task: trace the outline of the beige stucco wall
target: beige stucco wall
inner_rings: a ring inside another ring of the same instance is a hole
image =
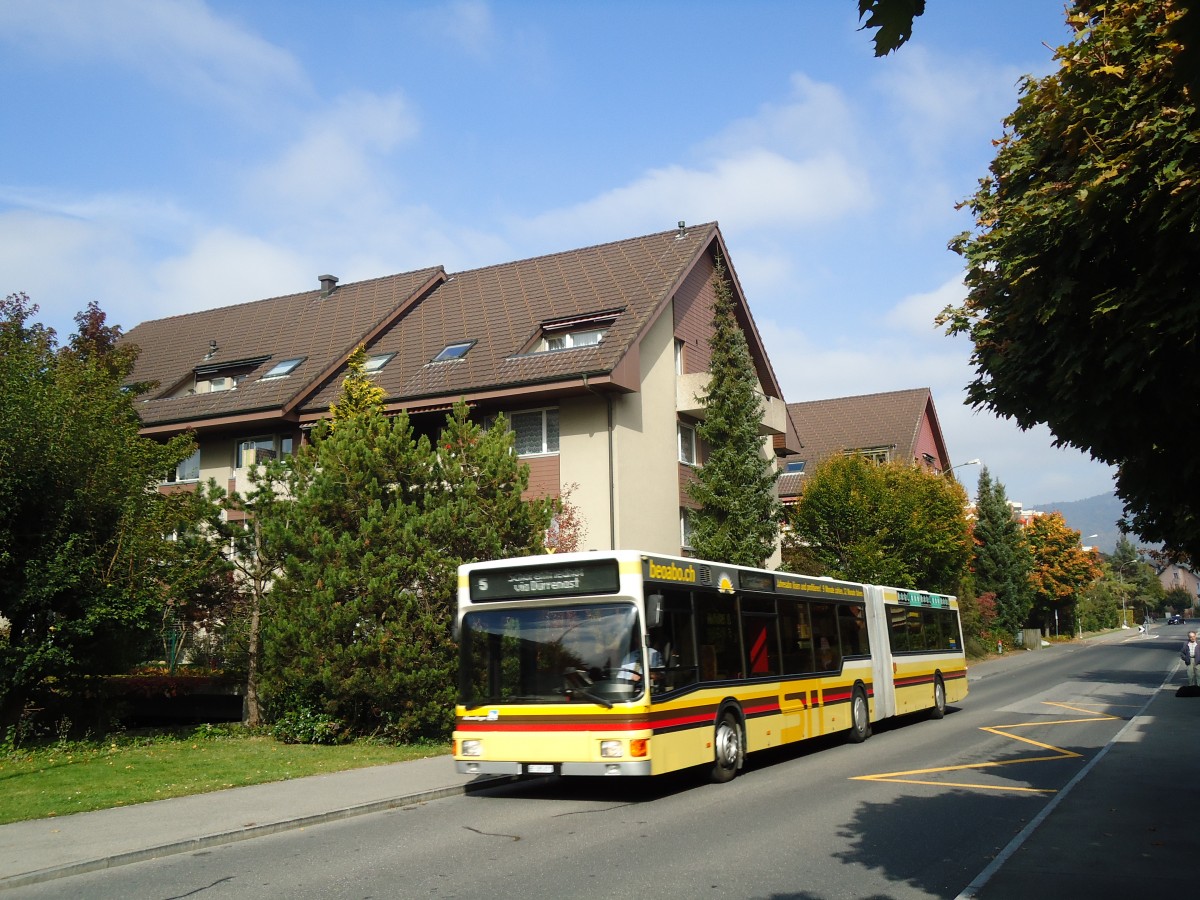
[[[603,397],[592,395],[584,398],[564,400],[559,407],[560,449],[559,454],[560,492],[571,491],[571,502],[579,512],[587,531],[582,549],[611,549],[611,519],[609,513],[609,485],[607,405]]]
[[[662,553],[678,553],[680,549],[679,516],[679,486],[673,316],[670,309],[664,311],[642,339],[640,347],[641,392],[621,396],[615,404],[617,541],[621,549],[641,549]]]
[[[607,400],[599,396],[564,401],[560,407],[560,463],[562,489],[575,485],[571,496],[587,526],[586,548],[596,549],[638,549],[661,553],[679,553],[678,481],[672,316],[668,309],[651,328],[640,345],[641,391],[613,396],[613,423],[611,467],[614,490],[609,498],[610,449]]]

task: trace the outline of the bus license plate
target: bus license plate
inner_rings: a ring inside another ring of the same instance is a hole
[[[526,764],[526,772],[529,774],[553,774],[555,770],[555,766],[552,764]]]

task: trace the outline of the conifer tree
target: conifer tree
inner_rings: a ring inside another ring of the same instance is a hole
[[[714,301],[711,339],[711,378],[704,396],[705,418],[696,429],[706,455],[697,473],[697,480],[688,486],[689,495],[702,506],[691,516],[693,549],[702,558],[759,567],[778,547],[781,512],[774,486],[779,473],[765,454],[761,431],[764,403],[745,334],[736,322],[733,296],[723,260],[718,256],[713,277]]]
[[[467,561],[527,553],[539,548],[549,519],[549,504],[522,502],[529,471],[512,451],[512,436],[502,421],[487,432],[470,422],[465,404],[457,404],[436,444],[416,435],[405,412],[389,418],[372,403],[339,420],[336,427],[317,426],[312,444],[286,461],[286,502],[270,505],[264,528],[268,542],[283,550],[282,574],[273,587],[264,628],[263,690],[275,715],[314,712],[347,733],[381,733],[396,739],[444,738],[452,725],[457,656],[451,633],[458,565]]]
[[[1033,559],[1020,527],[1008,502],[1004,485],[992,480],[987,468],[983,467],[979,476],[974,533],[976,545],[973,564],[978,595],[995,594],[996,627],[1010,636],[1026,625],[1033,602],[1033,592],[1030,581]]]

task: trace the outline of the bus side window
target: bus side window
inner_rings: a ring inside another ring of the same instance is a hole
[[[701,675],[705,680],[737,678],[742,670],[742,657],[736,616],[732,597],[725,595],[695,596],[697,642],[701,647]],[[705,668],[708,662],[703,649],[706,645],[711,648],[712,676],[708,675]]]
[[[813,603],[811,607],[812,627],[817,670],[822,671],[841,670],[841,654],[836,607],[826,603]]]
[[[782,640],[782,665],[784,674],[807,674],[815,671],[814,648],[811,625],[809,618],[809,603],[791,598],[779,598],[780,628]]]
[[[651,644],[662,656],[666,671],[662,680],[663,690],[673,690],[692,684],[699,679],[690,595],[686,592],[666,591],[664,595],[662,626],[650,631]]]
[[[848,656],[862,654],[867,652],[867,643],[864,607],[844,605],[837,606],[840,639],[843,653]]]

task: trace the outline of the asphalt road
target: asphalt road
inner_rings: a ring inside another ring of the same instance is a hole
[[[1081,644],[972,681],[968,698],[942,721],[908,720],[882,728],[862,746],[831,739],[751,757],[748,769],[729,785],[708,785],[692,777],[649,782],[554,780],[527,782],[18,889],[9,896],[114,898],[399,897],[645,898],[720,897],[789,898],[952,898],[958,896],[1142,706],[1162,681],[1170,662],[1152,641]]]

